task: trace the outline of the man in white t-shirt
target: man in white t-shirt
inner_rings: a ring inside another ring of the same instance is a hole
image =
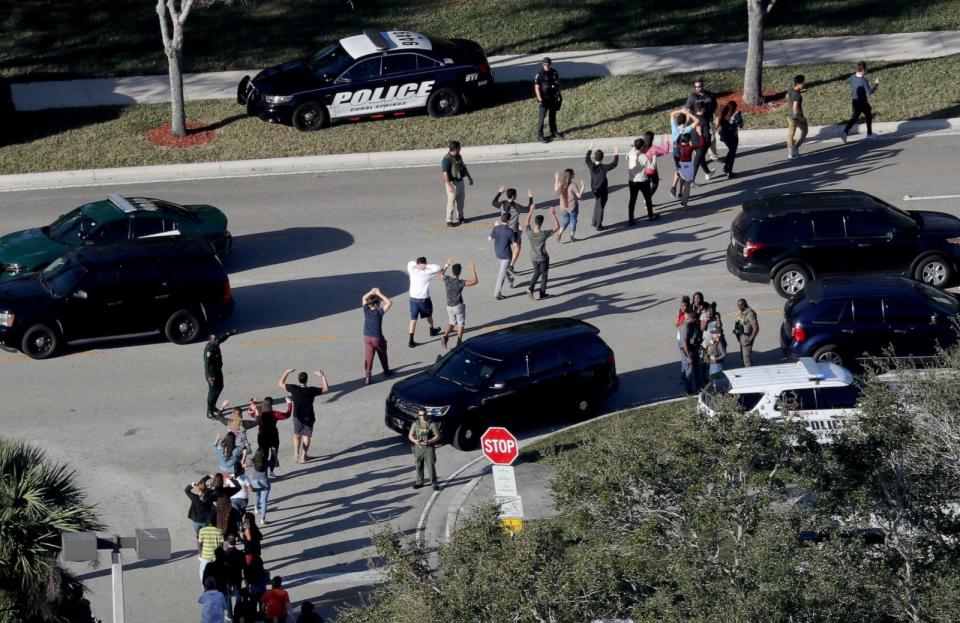
[[[429,286],[432,279],[442,270],[446,270],[452,262],[452,258],[449,258],[443,267],[435,264],[427,264],[426,257],[420,257],[413,261],[408,262],[407,269],[410,278],[409,299],[410,320],[409,325],[409,341],[408,345],[411,349],[416,346],[414,335],[417,320],[424,317],[428,325],[430,336],[440,335],[440,329],[434,327],[432,316],[432,301],[430,297]]]

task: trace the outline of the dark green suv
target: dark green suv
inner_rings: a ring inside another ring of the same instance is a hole
[[[98,245],[116,243],[132,239],[178,236],[203,238],[213,245],[223,262],[232,250],[232,238],[227,229],[227,218],[220,209],[207,205],[181,205],[158,199],[124,197],[118,194],[111,194],[104,200],[86,204],[63,215],[48,226],[15,232],[0,238],[0,280],[40,270],[72,249],[84,245]]]

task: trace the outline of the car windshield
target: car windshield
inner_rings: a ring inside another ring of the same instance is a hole
[[[913,282],[914,288],[925,298],[939,311],[947,315],[956,315],[960,310],[960,303],[953,296],[938,289],[921,282]]]
[[[917,219],[909,213],[878,199],[876,201],[882,206],[889,211],[895,222],[901,227],[916,227],[918,223]]]
[[[97,224],[83,213],[83,208],[78,208],[63,215],[48,227],[46,232],[49,238],[57,242],[65,244],[73,244],[83,239],[80,233],[90,233]]]
[[[338,42],[324,48],[318,52],[309,60],[308,64],[311,69],[318,78],[332,79],[338,76],[353,60]]]
[[[430,372],[436,376],[472,388],[483,386],[489,379],[496,369],[500,362],[495,360],[479,356],[464,348],[454,352],[437,362]]]

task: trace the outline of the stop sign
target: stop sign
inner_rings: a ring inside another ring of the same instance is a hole
[[[518,446],[516,437],[505,428],[501,427],[489,427],[481,438],[481,448],[485,456],[495,465],[511,465],[518,455]]]

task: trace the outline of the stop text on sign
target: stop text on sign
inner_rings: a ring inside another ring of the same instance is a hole
[[[516,444],[513,440],[501,439],[488,439],[484,441],[483,448],[484,453],[511,453],[516,448]]]
[[[511,465],[518,455],[518,445],[516,437],[503,427],[490,427],[481,437],[481,449],[483,453],[490,461],[496,465]]]

